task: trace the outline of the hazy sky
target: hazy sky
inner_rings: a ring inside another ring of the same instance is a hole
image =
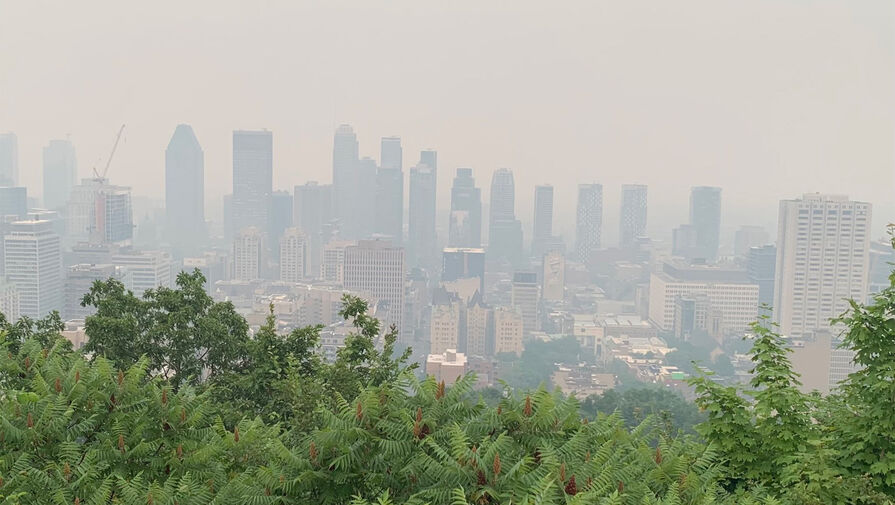
[[[338,123],[350,122],[358,132],[361,154],[378,158],[380,136],[402,136],[406,171],[424,147],[438,148],[442,208],[456,166],[471,166],[486,196],[492,169],[506,166],[516,173],[517,215],[530,222],[533,185],[549,181],[557,187],[557,229],[571,238],[576,183],[602,182],[606,196],[605,237],[615,237],[619,185],[630,181],[650,184],[650,228],[685,221],[690,185],[722,185],[725,226],[774,223],[778,200],[814,191],[843,193],[874,203],[876,229],[895,218],[895,5],[892,0],[528,1],[226,1],[222,0],[82,1],[0,0],[0,131],[15,131],[19,137],[20,171],[32,194],[40,194],[41,147],[50,139],[70,136],[76,147],[82,177],[109,150],[120,123],[128,126],[109,176],[115,183],[133,186],[135,195],[163,196],[164,148],[178,123],[191,123],[206,153],[206,204],[212,216],[220,213],[220,196],[231,189],[231,130],[265,128],[274,131],[274,185],[283,190],[308,180],[331,181],[332,132]]]

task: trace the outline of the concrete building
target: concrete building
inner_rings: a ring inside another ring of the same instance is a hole
[[[204,242],[206,234],[204,207],[204,153],[191,126],[185,124],[181,124],[176,127],[165,152],[165,189],[166,235],[179,258],[184,254],[195,253]]]
[[[52,210],[64,210],[69,200],[72,189],[77,183],[77,165],[75,149],[70,140],[52,140],[43,149],[43,207]]]
[[[356,243],[349,241],[330,241],[324,248],[320,276],[323,281],[344,284],[345,251],[347,247],[354,245]]]
[[[264,238],[262,233],[258,228],[249,227],[239,231],[234,240],[231,255],[231,279],[241,281],[252,281],[262,279],[265,265],[263,253],[264,249]]]
[[[520,357],[523,351],[523,326],[524,328],[523,315],[517,310],[512,308],[502,307],[498,307],[493,310],[494,330],[494,350],[495,354],[508,353],[514,353]]]
[[[0,278],[0,312],[5,318],[8,323],[15,323],[21,316],[21,304],[19,292],[15,285],[7,282]]]
[[[106,179],[94,178],[92,179],[83,179],[81,184],[72,189],[66,213],[66,237],[72,243],[109,244],[128,245],[132,243],[134,226],[131,196],[131,191],[129,187],[110,185]]]
[[[804,339],[795,339],[790,342],[791,353],[790,358],[794,371],[800,375],[800,391],[807,393],[815,390],[827,395],[852,373],[858,370],[857,366],[852,362],[855,354],[853,350],[839,348],[840,341],[832,336],[828,329],[811,333],[806,333]]]
[[[23,187],[0,186],[0,218],[11,216],[16,220],[26,219],[28,210],[27,197],[27,189]]]
[[[444,383],[449,385],[454,383],[466,374],[468,364],[466,356],[455,349],[448,349],[441,353],[433,353],[428,355],[426,363],[426,374],[434,377],[435,381],[439,383],[443,381]]]
[[[637,239],[646,236],[647,214],[647,206],[648,202],[647,193],[647,186],[638,184],[624,184],[621,189],[621,204],[620,221],[619,244],[620,248],[630,248],[634,246]]]
[[[466,307],[466,354],[471,357],[485,357],[492,356],[494,352],[494,314],[492,309],[482,303],[481,296],[475,296]]]
[[[405,278],[405,258],[403,248],[395,247],[387,240],[361,240],[356,244],[345,248],[343,283],[345,288],[374,297],[385,310],[382,315],[383,329],[393,324],[401,329],[403,321]]]
[[[48,221],[19,221],[12,223],[3,241],[5,275],[8,282],[15,284],[19,294],[20,315],[36,319],[43,318],[51,312],[62,310],[63,302],[62,254],[60,237],[52,231],[52,223]]]
[[[306,236],[297,228],[292,227],[286,230],[280,241],[280,280],[284,282],[296,283],[307,277],[308,241]]]
[[[774,319],[780,326],[780,333],[794,337],[829,328],[830,319],[839,316],[848,308],[848,300],[865,300],[868,290],[871,208],[870,203],[851,201],[846,196],[836,195],[805,194],[801,199],[780,201],[777,247]]]
[[[525,335],[530,335],[531,333],[539,330],[539,288],[536,274],[528,272],[516,272],[513,277],[511,293],[511,306],[518,310],[522,316]]]
[[[245,228],[252,227],[262,230],[267,230],[270,216],[273,172],[272,168],[273,156],[272,131],[252,131],[238,130],[233,132],[233,159],[232,232],[237,233]]]
[[[448,247],[480,248],[482,241],[482,213],[481,192],[480,188],[476,187],[471,168],[457,168],[451,191],[451,210],[449,222],[449,232]]]
[[[111,263],[124,271],[122,275],[130,281],[130,285],[124,283],[138,297],[143,295],[147,290],[162,287],[172,287],[176,276],[173,270],[173,262],[169,253],[162,251],[141,251],[125,250],[112,255]]]
[[[449,349],[457,349],[459,345],[461,328],[461,302],[455,299],[451,299],[443,302],[434,304],[431,309],[430,326],[430,339],[429,352],[432,354],[442,354]]]
[[[126,286],[132,285],[132,281],[125,278],[125,270],[112,264],[101,264],[97,265],[85,264],[77,264],[68,268],[65,279],[65,286],[64,305],[61,315],[64,320],[85,319],[96,312],[94,307],[81,307],[81,300],[90,290],[95,281],[106,281],[110,279],[119,279]]]
[[[662,271],[651,273],[649,288],[649,320],[661,330],[674,331],[675,303],[678,297],[705,295],[713,310],[719,311],[722,317],[721,334],[735,336],[748,330],[750,324],[757,319],[758,307],[759,286],[751,282],[745,270],[731,270],[713,266],[664,263]]]
[[[603,187],[599,184],[579,184],[578,189],[578,196],[576,218],[576,254],[579,261],[587,262],[593,253],[601,247],[602,231]]]
[[[559,251],[553,250],[545,254],[542,259],[541,293],[543,301],[558,302],[563,302],[565,294],[565,262],[564,255]]]

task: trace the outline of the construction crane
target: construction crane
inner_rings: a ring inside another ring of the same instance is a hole
[[[105,180],[107,174],[110,167],[111,162],[121,138],[125,126],[126,125],[122,124],[118,132],[114,143],[104,168],[102,174],[98,173],[95,166],[93,167],[93,171],[95,175],[98,180]]]

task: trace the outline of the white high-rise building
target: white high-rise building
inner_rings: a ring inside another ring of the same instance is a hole
[[[18,290],[14,284],[8,283],[0,279],[0,312],[6,319],[10,323],[15,323],[21,317],[20,298]]]
[[[361,240],[357,244],[345,247],[343,282],[345,288],[376,298],[385,311],[382,315],[384,329],[393,324],[402,329],[405,291],[405,257],[403,248],[395,247],[387,240]]]
[[[94,178],[92,179],[83,179],[81,184],[72,188],[66,211],[66,236],[73,243],[88,242],[92,244],[129,244],[133,237],[133,217],[130,188],[110,185],[106,179]]]
[[[53,231],[52,222],[44,220],[12,222],[3,242],[5,260],[4,264],[5,274],[8,281],[15,284],[19,294],[20,314],[35,319],[44,317],[52,311],[62,311],[63,279],[61,245],[60,237]]]
[[[513,277],[511,295],[511,302],[512,306],[521,313],[523,320],[523,330],[526,335],[530,335],[531,333],[540,329],[538,313],[539,305],[539,288],[537,278],[537,274],[528,272],[516,272]]]
[[[167,253],[162,251],[130,251],[121,252],[112,256],[112,264],[118,267],[126,286],[137,296],[142,296],[147,290],[162,287],[172,287],[174,278],[172,257]]]
[[[248,227],[240,231],[234,238],[231,259],[231,279],[238,281],[252,281],[261,279],[263,266],[262,254],[263,248],[263,235],[259,229],[254,227]]]
[[[871,204],[849,200],[846,196],[834,195],[806,194],[800,199],[780,201],[777,245],[776,278],[774,296],[774,320],[779,323],[781,334],[796,337],[829,327],[829,320],[840,315],[848,308],[848,299],[862,301],[866,299],[868,284],[871,214]]]
[[[297,228],[288,228],[280,240],[280,280],[284,282],[298,282],[306,277],[307,272],[308,254],[308,241],[306,236]]]
[[[345,250],[347,247],[356,244],[352,241],[330,241],[324,248],[320,276],[322,280],[329,282],[334,282],[342,285],[344,281]]]

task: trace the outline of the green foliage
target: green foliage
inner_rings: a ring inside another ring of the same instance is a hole
[[[14,323],[9,323],[4,314],[0,313],[0,344],[7,344],[10,352],[18,352],[19,346],[28,339],[34,339],[46,347],[52,347],[58,340],[63,340],[60,335],[65,326],[58,312],[54,311],[44,318],[36,321],[26,316],[22,317]]]
[[[206,373],[209,377],[238,368],[246,358],[248,341],[248,325],[229,302],[216,304],[204,290],[205,278],[198,269],[191,273],[182,272],[177,276],[176,288],[160,288],[148,291],[139,299],[118,280],[96,281],[82,301],[82,305],[96,307],[97,313],[86,319],[86,331],[89,337],[85,350],[98,356],[104,356],[112,360],[120,367],[132,366],[144,357],[148,360],[149,370],[169,380],[177,387],[186,382],[198,384]]]
[[[658,387],[651,387],[643,386],[639,388],[622,391],[610,390],[601,395],[588,396],[582,403],[582,413],[592,419],[596,418],[598,414],[609,415],[617,411],[629,429],[638,425],[650,416],[655,416],[668,425],[668,431],[694,433],[695,426],[705,420],[705,415],[700,413],[694,404],[688,401],[679,393]]]
[[[499,375],[500,379],[512,387],[522,391],[535,389],[541,386],[548,387],[551,383],[551,377],[556,368],[555,363],[578,363],[587,359],[586,354],[582,352],[579,342],[574,336],[568,336],[549,341],[533,340],[526,343],[521,358],[512,353],[500,357],[500,364]]]

